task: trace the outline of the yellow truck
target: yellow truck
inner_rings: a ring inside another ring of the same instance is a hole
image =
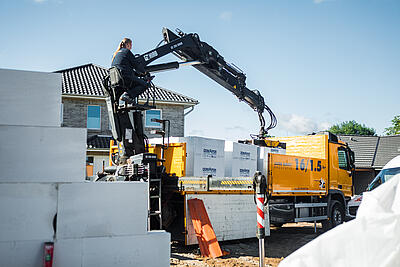
[[[353,192],[354,158],[354,153],[347,144],[341,141],[333,134],[326,132],[325,134],[277,138],[281,142],[286,143],[286,155],[269,154],[268,163],[268,193],[270,197],[269,207],[271,224],[279,226],[289,222],[322,222],[323,228],[328,229],[336,226],[344,221],[347,211],[347,204],[351,197]]]
[[[269,210],[266,210],[266,216],[273,225],[279,226],[285,223],[294,222],[322,222],[325,231],[343,222],[345,218],[347,207],[347,203],[352,195],[352,181],[354,166],[354,154],[344,142],[338,140],[334,134],[327,134],[278,138],[279,142],[269,140],[265,141],[267,148],[261,148],[267,152],[256,168],[267,177],[267,193],[269,200]],[[187,245],[197,244],[196,234],[191,223],[191,218],[188,209],[188,201],[194,198],[201,199],[204,203],[218,240],[229,240],[254,237],[256,221],[255,205],[253,199],[253,173],[247,177],[224,177],[216,175],[200,176],[187,176],[187,166],[190,162],[188,155],[187,144],[176,140],[166,146],[153,144],[148,147],[149,152],[164,160],[157,163],[158,168],[163,168],[168,175],[161,179],[161,190],[158,197],[151,194],[151,178],[147,180],[149,187],[149,211],[154,207],[162,211],[159,220],[163,228],[172,233],[172,239],[183,241]],[[118,147],[112,143],[110,151],[110,165],[114,160],[115,156],[118,151]],[[286,154],[282,153],[283,149],[273,146],[286,144]],[[207,153],[215,148],[205,146]],[[267,222],[265,234],[269,235],[269,227]]]

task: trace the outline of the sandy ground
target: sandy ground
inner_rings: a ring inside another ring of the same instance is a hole
[[[242,240],[219,242],[222,249],[229,252],[229,255],[214,259],[201,257],[199,247],[197,246],[183,246],[177,243],[172,243],[171,252],[171,266],[224,266],[232,267],[245,266],[259,266],[259,262],[258,239],[254,238]],[[280,228],[271,227],[271,235],[265,239],[266,262],[265,266],[277,266],[281,260],[322,233],[321,225],[317,223],[317,234],[314,233],[314,224],[308,223],[300,223],[298,224],[287,224]]]

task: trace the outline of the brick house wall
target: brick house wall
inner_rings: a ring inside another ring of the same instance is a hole
[[[162,104],[158,104],[156,105],[157,109],[162,109],[162,119],[165,119],[170,120],[171,125],[170,130],[170,136],[184,137],[184,107],[181,105],[172,105]],[[158,128],[145,128],[145,133],[149,138],[156,137],[161,137],[159,136],[150,134],[150,131],[156,129],[160,129]]]
[[[88,137],[95,135],[111,135],[110,125],[109,121],[107,108],[104,99],[98,98],[85,98],[62,96],[63,110],[62,112],[63,116],[62,126],[65,127],[87,128],[87,105],[95,105],[100,106],[101,118],[101,129],[99,130],[88,129]],[[179,137],[184,136],[184,106],[180,105],[160,104],[156,104],[156,109],[161,109],[162,119],[167,119],[171,121],[170,136],[177,136]],[[145,134],[150,138],[159,136],[150,134],[151,130],[158,129],[160,128],[145,128]]]
[[[111,135],[111,131],[109,125],[108,113],[106,105],[104,100],[95,98],[91,99],[87,98],[78,98],[64,97],[64,95],[62,99],[63,107],[63,118],[62,127],[68,127],[87,128],[87,106],[91,105],[95,105],[100,106],[101,116],[101,129],[99,130],[88,129],[88,136],[96,134],[107,135]]]

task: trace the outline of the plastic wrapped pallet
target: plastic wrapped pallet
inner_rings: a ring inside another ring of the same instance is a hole
[[[279,266],[285,267],[302,266],[316,267],[323,266],[363,266],[367,267],[371,266],[400,266],[400,175],[393,176],[393,178],[372,191],[364,193],[362,202],[357,213],[356,219],[338,226],[315,239],[293,253],[283,260]]]
[[[222,140],[191,136],[193,137],[185,137],[179,138],[179,142],[185,142],[187,151],[186,166],[186,176],[207,177],[205,176],[211,175],[217,177],[224,177],[224,141]]]
[[[267,175],[268,167],[268,155],[269,153],[280,154],[286,154],[286,150],[281,148],[262,147],[258,147],[257,167],[257,171],[260,171],[262,174]]]
[[[186,137],[170,137],[169,142],[172,143],[186,143],[186,150],[187,154],[186,161],[186,176],[205,177],[209,175],[216,177],[223,177],[225,172],[224,165],[224,153],[225,141],[223,140],[208,138],[192,136]],[[163,140],[160,138],[154,138],[150,140],[150,144],[160,144]]]
[[[257,146],[239,143],[231,141],[225,141],[225,177],[252,177],[256,171],[257,167]]]

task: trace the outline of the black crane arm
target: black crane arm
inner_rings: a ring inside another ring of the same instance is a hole
[[[246,76],[241,70],[232,64],[227,63],[224,59],[213,47],[206,43],[201,41],[198,35],[194,33],[186,34],[178,30],[178,35],[166,28],[163,28],[163,36],[165,44],[141,55],[136,58],[139,68],[147,72],[152,72],[179,68],[179,65],[185,64],[192,65],[201,72],[212,79],[235,95],[240,100],[245,102],[258,113],[261,126],[260,132],[258,137],[264,138],[269,130],[276,126],[276,117],[267,105],[265,104],[264,99],[258,90],[251,90],[246,87]],[[173,62],[154,65],[149,65],[154,61],[170,53],[174,54],[184,62]],[[271,119],[269,126],[265,128],[265,120],[263,116],[264,109],[268,111]]]

